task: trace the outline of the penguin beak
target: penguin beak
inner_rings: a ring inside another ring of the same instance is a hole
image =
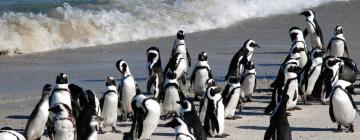
[[[298,15],[304,15],[305,17],[305,12],[302,12]]]
[[[181,105],[181,101],[176,101],[176,103]]]
[[[255,47],[260,48],[260,45],[258,44],[256,44]]]

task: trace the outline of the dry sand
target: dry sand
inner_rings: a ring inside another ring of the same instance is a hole
[[[144,91],[147,74],[145,67],[146,60],[145,51],[148,47],[155,45],[160,48],[163,64],[167,62],[171,49],[173,37],[166,37],[141,41],[124,43],[108,46],[102,46],[69,50],[59,50],[50,52],[4,57],[0,57],[0,84],[0,127],[9,126],[23,132],[28,117],[36,103],[40,99],[42,85],[46,83],[54,83],[56,74],[63,71],[70,76],[70,81],[80,85],[87,89],[92,89],[99,95],[106,88],[103,79],[107,76],[120,77],[115,67],[115,62],[121,58],[127,60],[140,86]],[[238,50],[246,39],[251,38],[261,44],[262,48],[256,49],[253,58],[259,78],[258,91],[254,96],[254,102],[246,104],[245,112],[237,114],[244,118],[232,121],[226,121],[225,132],[231,135],[226,139],[262,139],[269,122],[269,116],[262,113],[264,107],[268,104],[270,96],[268,91],[271,80],[275,75],[280,64],[286,56],[289,46],[288,29],[293,26],[305,27],[304,17],[294,14],[290,15],[281,15],[264,18],[251,19],[224,29],[218,29],[190,34],[187,40],[187,44],[194,63],[200,51],[207,51],[209,55],[209,62],[215,74],[217,79],[222,79],[226,72],[230,60],[234,52]],[[315,103],[311,105],[303,105],[299,102],[302,110],[292,111],[289,120],[292,130],[293,139],[358,139],[360,135],[360,121],[358,117],[355,123],[355,133],[335,133],[336,124],[332,123],[328,114],[328,106]],[[333,28],[337,25],[342,25],[349,45],[350,55],[356,62],[360,62],[357,56],[360,50],[357,46],[360,42],[358,34],[360,30],[360,1],[353,1],[349,2],[338,2],[314,8],[317,13],[318,21],[322,29],[326,44],[332,33]],[[162,121],[151,139],[174,139],[174,130],[163,127],[164,121]],[[103,135],[99,135],[99,139],[104,140],[122,139],[122,135],[107,133]],[[129,130],[131,121],[117,125],[124,132]],[[358,106],[360,103],[360,95],[355,95],[354,99]]]

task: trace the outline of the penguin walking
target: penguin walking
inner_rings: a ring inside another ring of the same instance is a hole
[[[191,59],[190,55],[186,46],[185,39],[185,34],[183,30],[179,30],[177,33],[176,38],[174,42],[173,48],[171,53],[171,57],[174,56],[179,53],[182,54],[183,57],[185,62],[185,66],[184,71],[187,72],[187,66],[190,67],[191,67]],[[166,74],[166,71],[165,72]]]
[[[244,66],[244,71],[242,75],[241,74],[241,79],[240,83],[241,85],[240,96],[242,99],[246,99],[246,102],[250,102],[252,101],[251,97],[254,92],[255,92],[256,86],[256,75],[255,66],[253,62],[249,61]]]
[[[54,138],[56,140],[61,139],[59,140],[68,139],[75,139],[76,137],[76,120],[73,114],[72,113],[71,107],[66,104],[62,103],[57,103],[56,106],[49,109],[54,115],[51,120],[52,120],[51,123],[52,128],[50,136]]]
[[[170,127],[175,129],[176,136],[176,140],[196,140],[196,139],[193,134],[189,131],[189,129],[186,123],[179,117],[174,117],[171,121],[165,124],[165,126]]]
[[[32,112],[29,119],[28,120],[25,131],[25,136],[27,140],[34,140],[41,139],[39,138],[43,135],[46,124],[48,122],[49,112],[49,99],[52,89],[52,85],[50,84],[46,84],[43,88],[42,92],[42,96],[40,100]]]
[[[181,109],[179,110],[179,114],[181,118],[187,125],[190,131],[191,129],[193,133],[193,134],[196,139],[197,140],[206,140],[207,138],[207,136],[203,126],[195,109],[195,108],[194,104],[190,101],[186,99],[183,99],[183,100],[176,102],[181,105]]]
[[[0,139],[3,140],[26,140],[26,139],[23,135],[9,127],[4,127],[0,129]]]
[[[208,79],[206,82],[206,87],[207,85],[206,90],[204,96],[201,98],[199,110],[198,113],[199,111],[199,117],[202,124],[204,124],[204,122],[208,106],[208,101],[207,94],[206,94],[211,87],[215,87],[216,85],[215,80],[213,79]]]
[[[111,126],[112,128],[112,132],[118,133],[119,132],[116,128],[117,114],[117,110],[119,103],[118,101],[119,97],[116,87],[115,79],[112,77],[107,77],[106,80],[106,84],[107,90],[102,96],[100,100],[100,106],[102,111],[101,112],[101,116],[104,117],[104,122],[103,120],[101,124],[99,129],[100,133],[104,133],[103,128],[104,127]]]
[[[288,95],[287,94],[283,94],[281,97],[281,100],[272,114],[270,118],[270,124],[268,128],[267,128],[264,136],[264,140],[276,139],[283,140],[291,140],[292,138],[291,134],[291,130],[287,117],[288,115],[286,111],[287,105],[288,100],[290,100]]]
[[[167,81],[165,83],[164,91],[164,95],[162,95],[163,99],[163,103],[162,104],[165,116],[165,120],[166,119],[172,116],[170,115],[175,115],[180,108],[180,105],[175,102],[182,100],[185,97],[177,81],[176,77],[177,77],[175,72],[173,72],[169,71],[166,76]]]
[[[149,79],[147,83],[147,92],[151,93],[156,98],[158,98],[159,94],[159,93],[163,92],[164,81],[165,77],[162,69],[161,58],[159,49],[156,47],[151,47],[149,48],[148,48],[146,53],[147,55],[148,67],[149,75]]]
[[[235,76],[230,76],[230,77],[226,86],[222,93],[223,104],[225,108],[225,119],[229,119],[234,120],[240,118],[240,117],[235,115],[236,108],[238,104],[240,96],[240,91],[241,87],[240,82],[240,78]]]
[[[225,111],[224,105],[222,100],[221,91],[219,88],[215,87],[210,87],[207,93],[208,102],[207,109],[204,121],[204,128],[208,135],[209,136],[211,137],[224,138],[230,135],[223,133],[224,129],[225,114],[224,109]]]
[[[285,73],[283,74],[285,75],[284,80],[284,85],[282,89],[282,94],[286,94],[290,97],[289,98],[287,105],[287,110],[300,110],[300,108],[296,106],[299,94],[298,87],[298,78],[297,74],[300,70],[299,64],[297,60],[291,59],[286,64],[284,70]]]
[[[346,56],[349,57],[349,54],[346,41],[344,36],[343,34],[343,30],[342,26],[336,26],[336,28],[334,30],[334,35],[329,42],[326,50],[327,54],[327,56],[342,57]]]
[[[119,101],[121,105],[122,114],[123,120],[127,120],[127,117],[133,113],[133,110],[131,106],[131,102],[132,98],[136,95],[136,91],[138,90],[138,87],[135,80],[130,71],[130,69],[126,61],[125,61],[121,59],[116,62],[116,67],[122,75],[118,89],[119,95]]]
[[[315,12],[311,10],[307,10],[299,14],[302,15],[304,15],[306,18],[307,25],[306,29],[303,32],[305,38],[309,33],[311,43],[314,49],[315,48],[324,50],[323,45],[323,37],[321,29],[315,17]]]
[[[330,97],[330,101],[329,112],[331,120],[335,123],[336,122],[338,126],[337,130],[341,133],[342,129],[341,126],[348,128],[350,132],[354,132],[354,127],[353,123],[354,123],[358,110],[353,100],[352,95],[353,89],[351,89],[351,83],[347,81],[343,80],[338,80],[334,85],[332,89],[332,93]]]
[[[245,41],[241,49],[235,54],[231,60],[230,65],[228,69],[228,71],[225,77],[225,80],[228,80],[230,76],[234,75],[240,77],[240,75],[242,72],[242,67],[246,62],[251,60],[253,53],[255,47],[261,48],[260,47],[254,40],[252,40],[250,39]]]
[[[152,98],[147,97],[139,92],[132,100],[132,106],[134,110],[134,115],[132,125],[130,132],[124,134],[124,140],[137,140],[137,139],[141,140],[150,139],[150,138],[152,134],[155,130],[159,122],[160,118],[160,114],[161,110],[160,109],[160,105],[157,101]]]
[[[190,84],[191,85],[193,90],[194,90],[195,96],[195,100],[200,100],[204,95],[206,91],[206,80],[210,79],[214,78],[213,77],[210,66],[209,67],[208,60],[208,56],[206,52],[201,52],[198,57],[198,64],[194,69],[191,75]]]

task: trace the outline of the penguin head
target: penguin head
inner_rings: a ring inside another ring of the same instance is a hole
[[[307,18],[314,18],[315,16],[315,12],[309,9],[309,10],[304,11],[301,13],[299,14],[302,15],[303,15]]]
[[[55,107],[49,108],[49,112],[50,111],[54,113],[58,113],[64,110],[63,109],[62,106],[61,108],[62,104],[57,104]]]
[[[286,62],[285,67],[285,73],[295,73],[297,74],[301,69],[300,65],[299,67],[299,62],[295,59],[290,59],[290,60]]]
[[[331,57],[327,59],[326,64],[327,67],[330,68],[336,65],[340,65],[339,66],[342,64],[342,60],[336,57]]]
[[[315,49],[314,51],[313,49],[312,56],[313,59],[319,58],[321,58],[325,55],[325,51],[320,49]]]
[[[211,96],[216,96],[214,95],[221,92],[221,89],[217,87],[214,87],[209,90],[211,91],[209,91]]]
[[[158,48],[153,46],[154,47],[149,47],[151,48],[147,49],[146,55],[147,53],[148,67],[150,69],[152,69],[154,65],[156,65],[158,62],[161,66],[160,55],[159,50]]]
[[[116,62],[116,67],[120,73],[125,74],[128,70],[128,65],[125,60],[121,60],[123,59],[119,60]]]
[[[184,30],[179,30],[177,33],[177,39],[182,40],[184,40],[185,36],[184,32],[182,31]]]
[[[189,111],[193,110],[192,109],[192,106],[190,101],[186,99],[182,99],[184,100],[178,101],[176,103],[180,104],[182,109]]]
[[[170,71],[167,72],[166,77],[166,78],[171,79],[173,80],[177,78],[177,74],[175,72],[170,70]]]
[[[56,84],[68,84],[68,76],[65,74],[63,73],[61,73],[57,75],[56,80]]]
[[[49,96],[51,94],[52,88],[53,88],[51,84],[48,84],[44,85],[42,92],[42,95],[45,96]]]
[[[289,66],[287,70],[289,73],[298,73],[301,69],[301,67],[297,66],[292,65],[294,66]]]
[[[342,26],[336,26],[336,28],[334,30],[334,34],[336,35],[343,34],[343,30]]]
[[[228,82],[230,84],[235,84],[240,82],[240,78],[237,76],[233,75],[229,77]]]
[[[166,127],[176,128],[177,126],[181,126],[182,125],[181,120],[179,117],[174,117],[171,121],[165,124]]]
[[[208,88],[214,86],[216,86],[215,80],[210,78],[211,79],[207,79],[206,82],[207,89]]]
[[[290,37],[292,42],[296,40],[301,36],[303,36],[303,34],[300,28],[298,27],[291,27],[289,30]]]
[[[249,51],[252,50],[254,49],[252,48],[256,48],[254,47],[260,48],[260,44],[259,46],[254,40],[250,39],[248,39],[248,40],[244,42],[243,47],[246,47]]]
[[[253,62],[249,61],[245,63],[244,68],[248,70],[256,69],[255,68],[255,66]]]
[[[208,56],[206,52],[201,52],[198,56],[198,61],[207,61],[208,60]]]
[[[106,77],[105,82],[107,87],[108,86],[116,86],[116,82],[114,78],[115,77]]]

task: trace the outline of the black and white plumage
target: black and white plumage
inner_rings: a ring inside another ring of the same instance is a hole
[[[267,128],[264,136],[264,140],[269,140],[271,139],[276,140],[291,140],[292,138],[291,134],[291,130],[287,117],[288,115],[286,111],[288,100],[290,100],[288,95],[287,94],[283,94],[281,97],[280,101],[276,108],[273,112],[270,118],[270,124],[268,128]]]
[[[339,79],[340,73],[340,68],[342,67],[343,63],[343,62],[340,58],[334,57],[325,57],[324,60],[323,69],[320,76],[321,78],[319,82],[321,83],[320,85],[326,90],[322,91],[324,90],[313,89],[316,91],[321,91],[320,94],[320,100],[323,104],[329,102],[329,98],[331,94],[332,88],[337,80]]]
[[[40,100],[32,112],[28,120],[25,130],[25,135],[26,139],[30,140],[34,140],[41,139],[39,138],[43,135],[46,124],[48,122],[49,112],[49,98],[51,94],[52,86],[51,84],[46,84],[43,88],[42,92],[42,96]]]
[[[309,57],[308,54],[308,50],[306,46],[305,41],[303,34],[303,33],[300,28],[296,27],[293,27],[289,29],[289,32],[292,43],[289,55],[285,60],[286,61],[291,58],[293,58],[295,57],[291,55],[297,54],[294,52],[298,52],[300,56],[299,57],[299,65],[302,69],[305,66],[308,61]]]
[[[355,104],[351,94],[354,92],[350,82],[343,80],[337,80],[334,84],[333,88],[332,89],[332,93],[330,97],[330,101],[329,112],[331,120],[335,123],[336,122],[338,126],[338,131],[342,131],[341,126],[348,128],[350,132],[354,132],[354,126],[353,124],[355,120],[358,110]]]
[[[164,70],[164,73],[167,74],[168,72],[172,72],[176,73],[176,79],[180,79],[185,86],[186,82],[186,70],[187,68],[185,59],[181,53],[177,53],[177,54],[172,55],[169,61]],[[166,77],[165,78],[166,80]]]
[[[324,50],[323,45],[323,37],[321,29],[315,17],[315,12],[311,10],[307,10],[299,14],[302,15],[304,15],[306,18],[307,25],[306,29],[303,32],[305,38],[309,33],[311,43],[314,49],[315,48]]]
[[[245,41],[241,49],[235,54],[231,60],[230,65],[228,69],[228,71],[225,77],[225,80],[228,80],[229,77],[233,75],[238,76],[242,73],[242,65],[246,63],[246,62],[251,60],[253,52],[255,47],[260,47],[254,40],[248,39],[250,40]]]
[[[147,54],[147,58],[148,64],[147,63],[149,74],[149,79],[147,83],[147,92],[150,92],[156,98],[158,98],[158,96],[162,91],[163,93],[163,86],[165,81],[165,77],[162,69],[161,58],[159,49],[156,47],[150,47],[149,49],[148,47],[146,54]]]
[[[208,63],[208,56],[206,52],[201,52],[198,57],[198,62],[197,66],[193,69],[190,80],[190,85],[191,85],[195,95],[197,99],[199,99],[203,97],[206,91],[206,80],[214,78],[213,77],[212,72],[210,67]]]
[[[184,69],[185,73],[187,69],[187,65],[189,67],[191,67],[191,59],[190,55],[186,46],[185,39],[185,34],[183,30],[179,30],[177,33],[176,38],[174,42],[173,48],[171,53],[171,57],[174,56],[179,53],[183,55],[181,56],[184,58],[186,66]],[[166,71],[165,72],[166,74]]]
[[[347,44],[345,38],[343,34],[343,28],[340,26],[336,26],[334,30],[334,34],[330,41],[329,42],[327,47],[326,50],[328,56],[340,57],[344,57],[345,56],[349,57],[349,54]]]
[[[54,114],[52,118],[51,119],[51,130],[49,135],[55,139],[55,140],[60,139],[75,139],[76,137],[76,120],[73,114],[72,113],[71,107],[66,104],[62,103],[59,103],[52,107],[48,110],[50,111]]]
[[[215,87],[216,85],[215,80],[213,79],[208,79],[206,82],[206,91],[203,97],[201,98],[199,112],[199,117],[202,124],[204,124],[204,122],[208,106],[208,98],[206,96],[208,95],[206,94],[209,90],[210,89],[212,88],[210,87]]]
[[[236,108],[238,104],[240,96],[241,85],[240,84],[240,78],[235,76],[230,76],[229,80],[228,80],[227,84],[221,94],[222,96],[223,101],[225,109],[225,118],[228,119],[234,119],[232,120],[239,118],[239,117],[235,115]]]
[[[296,106],[299,95],[298,86],[298,72],[302,69],[299,67],[299,63],[298,61],[294,59],[290,59],[285,65],[284,70],[284,85],[282,88],[282,94],[287,94],[289,97],[289,99],[286,106],[287,110],[299,109]],[[277,102],[279,102],[278,100]]]
[[[0,129],[0,139],[3,140],[26,140],[26,139],[23,135],[9,127],[4,127]]]
[[[187,125],[190,131],[191,129],[194,136],[197,140],[206,140],[207,138],[207,136],[203,126],[196,111],[195,106],[190,100],[184,99],[178,102],[177,103],[181,105],[181,109],[179,111],[179,115],[184,121]]]
[[[242,99],[246,99],[246,101],[251,101],[251,97],[254,92],[255,92],[256,86],[256,73],[255,66],[253,62],[249,61],[244,66],[244,71],[241,77],[240,85],[241,84],[240,96]]]
[[[125,133],[123,139],[126,140],[135,140],[139,139],[140,140],[150,139],[150,138],[152,134],[155,130],[159,122],[160,118],[160,113],[161,113],[160,109],[160,105],[157,101],[152,98],[147,97],[144,95],[140,93],[138,93],[132,100],[132,106],[134,110],[134,115],[130,132]]]
[[[184,121],[184,120],[179,117],[174,117],[171,121],[165,124],[165,126],[170,127],[175,129],[176,138],[174,139],[179,140],[196,140],[196,139],[189,129],[187,125]]]
[[[71,98],[71,102],[73,113],[77,119],[81,111],[84,107],[84,106],[87,102],[87,96],[83,89],[83,88],[78,85],[74,84],[69,84],[68,87],[70,91]]]
[[[176,73],[169,71],[166,76],[167,81],[165,83],[164,92],[163,94],[165,95],[161,95],[163,102],[162,104],[165,115],[175,115],[178,110],[180,109],[180,105],[176,103],[176,102],[181,100],[185,98],[184,94],[181,89],[177,81],[176,74]]]
[[[50,97],[50,108],[54,107],[58,104],[60,103],[65,104],[71,108],[72,107],[71,96],[68,85],[68,77],[66,74],[62,73],[61,73],[57,75],[56,80],[56,85],[54,88]]]

